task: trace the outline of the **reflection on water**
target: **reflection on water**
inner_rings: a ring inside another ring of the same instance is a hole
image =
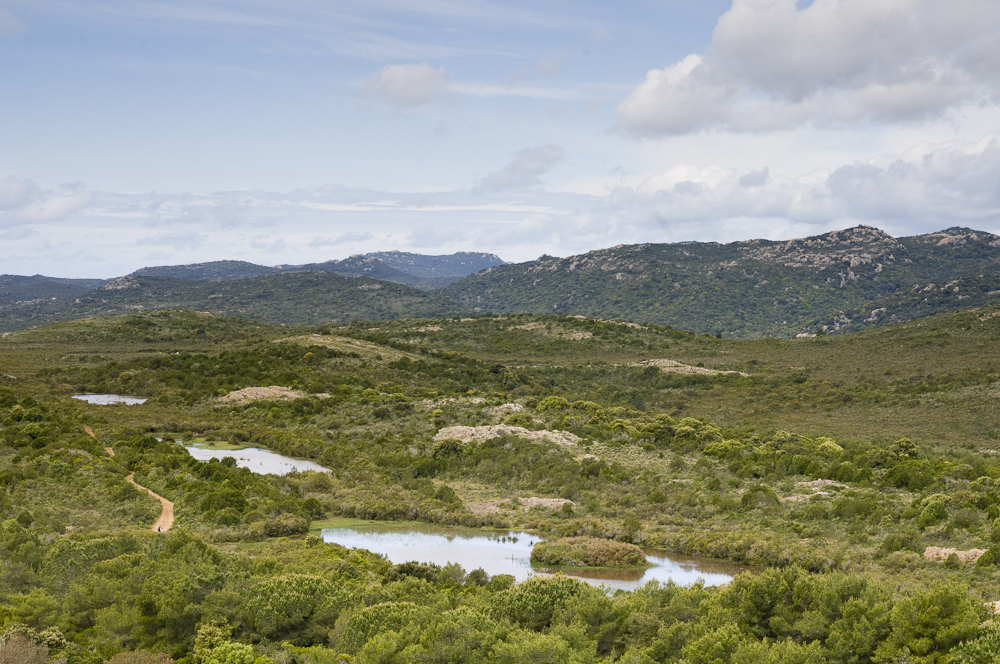
[[[296,471],[305,471],[330,472],[329,470],[311,461],[294,459],[259,448],[248,448],[236,450],[228,450],[214,449],[193,445],[184,447],[193,458],[203,461],[207,461],[213,458],[221,459],[225,457],[235,458],[237,467],[246,468],[255,473],[264,474],[284,475]]]
[[[72,395],[72,398],[99,405],[115,405],[119,404],[130,405],[135,405],[145,403],[148,399],[111,394],[80,394],[78,395]]]
[[[487,535],[457,534],[406,524],[405,530],[395,529],[391,525],[361,526],[353,528],[322,529],[323,541],[351,548],[361,548],[384,555],[394,564],[410,561],[429,562],[443,566],[453,562],[461,565],[467,572],[480,567],[490,575],[509,574],[522,581],[532,576],[548,576],[556,571],[531,566],[530,559],[532,547],[543,538],[519,532]],[[727,584],[737,573],[747,570],[741,566],[698,558],[669,554],[661,550],[646,548],[647,561],[656,566],[644,570],[572,569],[560,571],[594,585],[603,585],[613,589],[633,590],[653,579],[665,583],[670,580],[679,585],[687,586],[702,578],[708,586]]]

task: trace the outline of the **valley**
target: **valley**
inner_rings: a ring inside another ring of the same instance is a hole
[[[972,662],[993,636],[978,627],[1000,597],[1000,461],[997,457],[1000,307],[980,307],[852,332],[793,339],[731,339],[660,325],[575,316],[469,314],[290,326],[175,308],[71,321],[6,334],[0,341],[0,514],[1,620],[68,661],[95,664],[126,653],[162,652],[178,661],[198,661],[199,642],[253,654],[247,662],[508,661],[550,656],[556,661],[717,661],[711,653],[726,647],[730,661],[883,662],[922,648],[928,661]],[[525,580],[448,561],[400,561],[322,541],[320,528],[361,522],[545,540],[618,543],[750,567],[726,585],[663,581],[614,595],[565,575],[538,573]],[[237,460],[247,446],[310,461],[322,469],[276,475],[254,473]],[[174,521],[168,533],[149,532],[161,505],[128,479],[173,503]],[[103,405],[72,398],[82,393],[130,395],[144,403]],[[196,441],[215,458],[200,462],[175,440]],[[859,619],[872,626],[869,641],[855,640]],[[925,604],[942,607],[931,619],[918,612]]]

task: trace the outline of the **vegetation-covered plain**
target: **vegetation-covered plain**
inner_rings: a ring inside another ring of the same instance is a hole
[[[0,624],[0,653],[85,663],[167,661],[220,664],[262,662],[723,662],[993,662],[997,637],[988,603],[1000,599],[1000,460],[996,458],[999,308],[982,308],[849,334],[806,339],[739,341],[656,326],[569,317],[475,316],[291,328],[178,310],[71,322],[16,333],[0,339]],[[308,533],[310,523],[335,516],[535,531],[564,564],[606,562],[637,544],[749,563],[761,569],[721,588],[650,585],[636,592],[611,595],[563,576],[524,582],[424,561],[395,565],[376,555],[325,544]],[[321,463],[333,472],[259,476],[226,461],[196,462],[173,440],[194,438],[254,445]],[[177,521],[168,534],[148,532],[160,506],[125,480],[132,472],[136,481],[174,502]],[[82,390],[148,397],[142,406],[95,406],[70,398]],[[226,401],[231,391],[264,386],[286,387],[299,398]],[[528,508],[519,498],[562,499]],[[605,558],[573,557],[592,548]]]

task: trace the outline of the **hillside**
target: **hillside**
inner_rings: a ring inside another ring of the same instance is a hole
[[[361,276],[413,286],[425,290],[434,290],[484,268],[506,264],[495,255],[466,252],[435,256],[391,251],[352,256],[346,259],[296,265],[289,264],[272,267],[231,260],[183,265],[146,267],[132,273],[127,276],[155,276],[182,279],[215,281],[243,279],[283,273],[314,271],[329,272],[349,277]]]
[[[402,284],[419,288],[423,290],[432,290],[445,284],[428,283],[421,277],[406,273],[391,267],[376,257],[357,255],[345,259],[293,266],[289,265],[281,266],[281,272],[323,271],[333,273],[348,277],[364,276],[385,281]]]
[[[303,272],[224,281],[204,281],[145,276],[119,278],[98,289],[74,298],[66,298],[0,308],[0,331],[7,332],[50,323],[94,316],[114,315],[163,309],[187,309],[274,323],[295,324],[317,324],[355,320],[381,320],[418,316],[441,316],[462,313],[462,309],[443,296],[418,290],[407,286],[363,277],[351,278],[324,272]]]
[[[501,259],[492,253],[459,252],[449,255],[437,255],[433,256],[396,251],[370,253],[365,256],[378,259],[387,265],[408,274],[427,279],[448,279],[459,278],[487,268],[507,264]]]
[[[1000,287],[1000,237],[957,227],[937,233],[896,239],[877,229],[861,226],[818,236],[785,242],[758,240],[729,243],[694,243],[625,245],[565,258],[546,256],[530,262],[488,268],[440,290],[444,294],[474,311],[501,313],[518,312],[579,315],[646,321],[737,337],[792,336],[826,325],[829,331],[858,328],[989,303]],[[916,298],[917,291],[935,291],[940,296]]]
[[[280,269],[255,264],[244,261],[225,260],[204,263],[170,266],[143,267],[127,276],[142,276],[165,277],[177,279],[217,281],[252,278],[280,273]]]
[[[0,307],[28,302],[80,295],[98,287],[103,284],[105,280],[73,279],[65,279],[48,277],[41,275],[28,276],[8,275],[0,275]]]

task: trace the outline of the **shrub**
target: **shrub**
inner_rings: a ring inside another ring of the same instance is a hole
[[[446,438],[436,442],[431,449],[431,457],[436,460],[441,460],[461,454],[465,447],[461,440],[454,438]]]
[[[963,508],[956,512],[952,519],[952,523],[957,527],[967,529],[979,526],[981,521],[978,511],[973,508]]]
[[[741,498],[741,504],[744,509],[753,509],[776,506],[780,502],[775,492],[769,487],[762,485],[756,485],[748,488]]]
[[[276,517],[265,520],[261,526],[263,534],[269,537],[282,537],[294,535],[304,534],[308,532],[308,523],[305,519],[289,514],[283,514]]]
[[[338,619],[334,632],[338,637],[336,645],[343,652],[351,654],[357,653],[372,636],[390,631],[396,631],[426,613],[427,609],[408,602],[388,602],[374,605]]]
[[[881,551],[885,554],[906,550],[920,553],[924,547],[919,532],[912,530],[903,531],[887,534],[882,543],[881,547]]]
[[[976,561],[975,566],[980,568],[987,567],[991,567],[997,564],[997,560],[991,548],[981,555]]]
[[[953,648],[950,654],[952,664],[992,664],[996,661],[997,653],[1000,653],[1000,620],[991,620],[981,626],[977,638],[965,641]]]
[[[646,564],[645,556],[639,547],[631,544],[591,537],[571,537],[551,542],[538,542],[532,549],[531,562],[550,565],[581,567],[638,567]]]
[[[948,516],[948,512],[943,502],[937,500],[933,500],[928,503],[921,512],[917,520],[918,526],[922,529],[938,524],[945,520]]]
[[[50,661],[48,655],[48,648],[43,645],[37,644],[21,634],[14,634],[0,639],[0,664],[44,664]]]
[[[536,409],[540,412],[543,412],[549,410],[562,410],[570,407],[569,403],[565,398],[556,396],[550,396],[545,398],[540,402],[538,404]]]
[[[505,619],[526,628],[540,630],[550,625],[555,610],[564,605],[568,599],[579,596],[585,587],[583,583],[560,575],[546,578],[533,577],[513,587],[496,594],[490,599],[489,612],[495,620]]]

